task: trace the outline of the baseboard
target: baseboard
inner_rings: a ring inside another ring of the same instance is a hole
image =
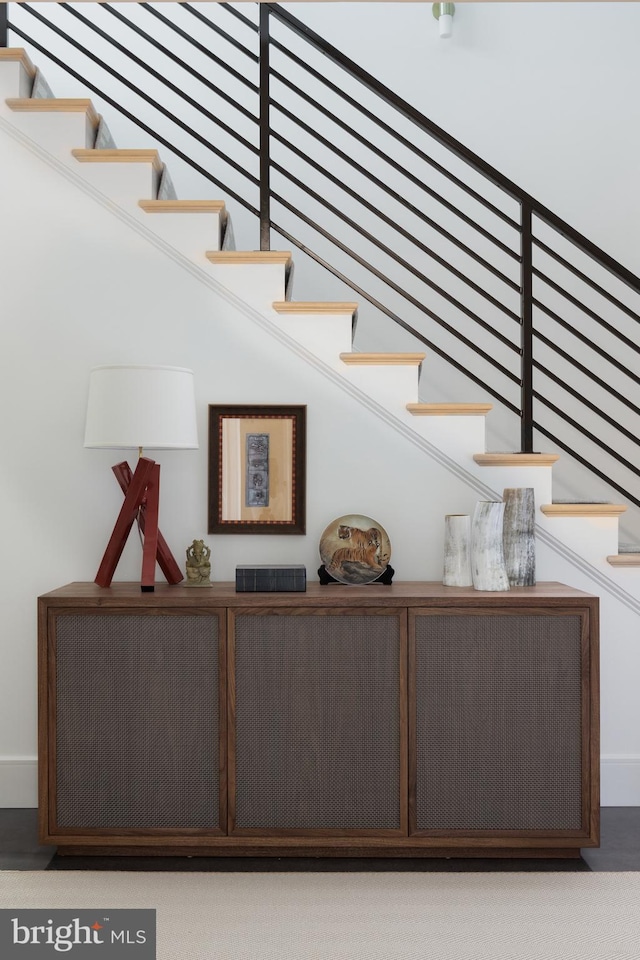
[[[630,754],[616,754],[601,756],[601,806],[640,806],[640,755]]]
[[[640,755],[606,755],[601,758],[601,793],[603,806],[640,806]],[[32,808],[37,806],[37,758],[28,756],[0,756],[0,808]]]
[[[0,808],[32,808],[38,806],[37,789],[37,758],[33,756],[5,756],[0,758]]]

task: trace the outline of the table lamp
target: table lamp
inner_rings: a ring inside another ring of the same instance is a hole
[[[138,449],[139,459],[133,472],[126,461],[114,465],[112,469],[125,495],[124,501],[95,579],[96,584],[103,587],[110,585],[133,523],[137,520],[140,532],[144,538],[141,583],[141,591],[154,591],[156,558],[168,582],[174,585],[183,579],[180,569],[158,527],[160,465],[143,455],[143,449],[193,449],[198,448],[195,401],[194,378],[191,370],[168,366],[112,365],[95,367],[90,375],[84,446],[92,448]]]

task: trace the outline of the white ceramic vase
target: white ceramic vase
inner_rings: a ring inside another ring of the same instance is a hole
[[[509,591],[509,580],[504,562],[503,541],[503,524],[505,504],[501,501],[479,501],[476,506],[473,517],[471,537],[471,552],[473,585],[476,590],[489,591]]]
[[[445,515],[444,555],[443,580],[444,586],[452,586],[467,587],[472,585],[470,532],[471,524],[469,515]]]
[[[503,543],[505,563],[510,586],[535,586],[535,494],[533,488],[507,488],[502,492],[505,505],[503,532]]]

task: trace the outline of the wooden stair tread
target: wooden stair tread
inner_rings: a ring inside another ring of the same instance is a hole
[[[553,517],[615,517],[619,516],[626,511],[627,507],[621,504],[603,503],[584,503],[568,502],[566,503],[554,503],[541,505],[540,509],[545,515]]]
[[[225,201],[205,200],[151,199],[153,200],[141,200],[137,203],[146,213],[203,213],[220,214],[225,211]]]
[[[87,98],[6,98],[6,104],[13,110],[17,112],[39,112],[58,113],[85,112],[88,120],[94,127],[98,126],[100,118],[95,109],[91,100]]]
[[[207,251],[205,255],[210,262],[221,264],[240,264],[263,263],[281,264],[288,265],[291,261],[291,251],[232,251]]]
[[[624,553],[620,554],[607,556],[607,562],[613,566],[630,567],[640,567],[640,553]]]
[[[71,150],[72,155],[81,162],[112,163],[151,163],[153,167],[159,174],[162,170],[163,166],[157,150],[153,149],[78,149]]]
[[[488,403],[410,403],[406,405],[407,410],[414,416],[483,416],[490,412],[493,405]]]
[[[336,315],[341,314],[352,314],[357,310],[359,306],[357,302],[319,301],[277,301],[272,304],[273,309],[280,314]]]
[[[347,364],[354,365],[420,365],[425,358],[426,353],[340,353],[340,359]]]
[[[475,454],[473,457],[474,461],[482,466],[550,466],[559,460],[559,455],[555,454],[539,453],[529,453],[491,452],[493,453]]]
[[[35,76],[36,69],[26,51],[22,48],[0,48],[0,62],[20,62],[25,70],[31,77]]]

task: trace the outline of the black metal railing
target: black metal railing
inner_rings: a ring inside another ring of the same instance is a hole
[[[412,342],[418,341],[520,420],[520,450],[532,452],[538,436],[545,436],[638,507],[640,407],[629,398],[640,381],[638,338],[640,279],[284,9],[266,2],[248,14],[229,4],[212,4],[207,13],[188,4],[155,6],[101,4],[89,14],[69,4],[43,5],[11,4],[11,21],[0,3],[0,44],[11,31],[124,115],[259,220],[259,248],[269,249],[273,235],[302,250],[312,286],[328,287],[317,271],[355,292],[376,318],[390,318]],[[83,73],[67,66],[69,48]],[[137,105],[121,106],[124,95]]]

